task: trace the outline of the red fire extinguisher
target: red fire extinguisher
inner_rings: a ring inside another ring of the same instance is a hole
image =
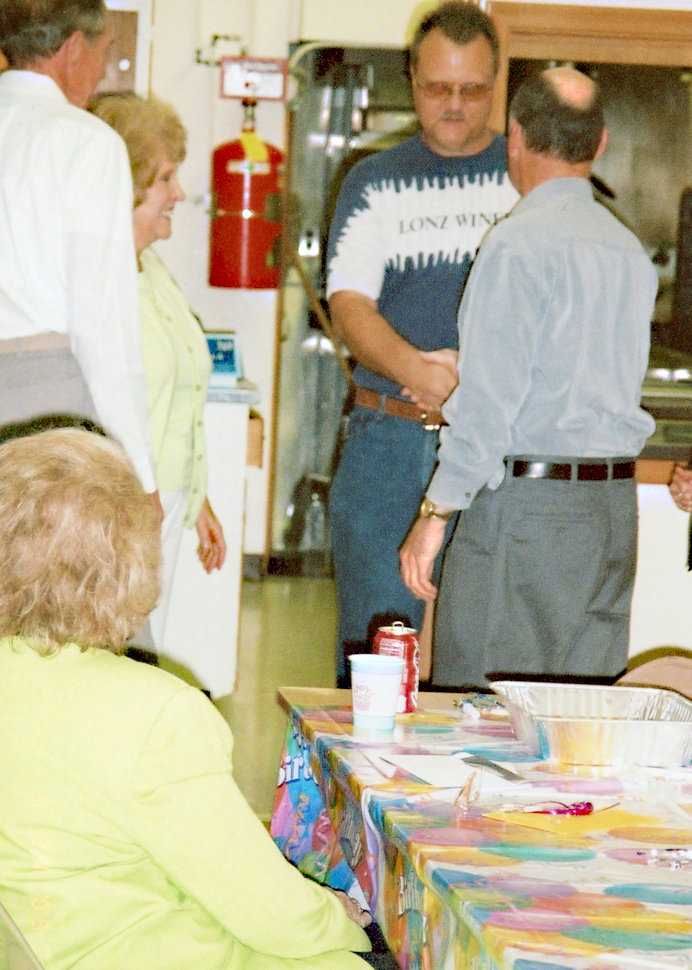
[[[255,101],[243,100],[245,115],[240,139],[217,146],[213,153],[211,178],[212,192],[210,239],[209,285],[217,287],[252,288],[267,289],[277,287],[279,280],[281,217],[281,195],[283,179],[283,154],[275,147],[261,140],[255,131],[254,111]]]

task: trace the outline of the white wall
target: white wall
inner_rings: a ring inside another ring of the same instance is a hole
[[[149,70],[149,54],[151,39],[151,8],[152,0],[106,0],[106,5],[110,10],[133,12],[138,13],[138,45],[135,69],[135,86],[138,93],[145,94],[147,89]]]
[[[224,55],[286,56],[288,39],[296,29],[296,4],[291,0],[257,0],[253,5],[242,0],[154,0],[152,35],[151,91],[176,106],[189,133],[188,156],[179,173],[188,199],[176,208],[173,238],[158,249],[206,329],[232,329],[239,334],[246,376],[259,387],[261,402],[256,408],[265,419],[265,447],[263,468],[248,468],[248,493],[244,551],[259,554],[265,551],[266,520],[274,378],[276,292],[210,288],[207,283],[209,178],[210,156],[215,146],[238,137],[242,120],[241,102],[219,98],[220,69],[196,63],[196,50],[200,50],[202,59],[215,60]],[[280,147],[284,144],[284,105],[267,102],[257,106],[257,131],[264,140]],[[212,49],[212,35],[231,35],[239,40],[221,41]]]
[[[239,334],[247,376],[260,387],[261,402],[257,409],[265,419],[264,468],[249,468],[245,552],[264,553],[265,545],[275,363],[276,291],[213,289],[207,285],[207,259],[209,167],[212,148],[239,135],[242,116],[241,103],[219,98],[219,69],[195,63],[196,49],[209,59],[246,52],[252,56],[287,57],[291,40],[324,40],[400,47],[407,42],[411,26],[436,0],[330,0],[128,0],[111,0],[110,6],[126,9],[152,10],[151,90],[177,108],[189,132],[188,156],[179,173],[189,198],[176,209],[173,238],[158,249],[207,329],[235,329]],[[285,112],[282,104],[266,102],[258,105],[257,131],[264,140],[283,148],[285,143]],[[594,0],[592,6],[647,7],[658,9],[692,10],[691,0]],[[239,36],[239,40],[220,42],[212,52],[210,45],[213,34]],[[586,5],[586,0],[558,0]]]
[[[687,569],[689,516],[676,508],[665,485],[638,485],[639,523],[637,571],[632,604],[629,653],[633,656],[663,647],[692,649],[692,574]]]
[[[341,0],[302,0],[301,23],[303,40],[339,40],[343,42],[384,46],[402,46],[408,43],[412,29],[424,13],[437,5],[437,0],[349,0],[347,8]],[[692,10],[692,0],[552,0],[552,3],[589,6],[605,6],[623,8],[644,8],[682,10]],[[502,0],[485,0],[479,4],[485,9],[502,5]],[[525,3],[547,2],[545,0],[524,0]]]

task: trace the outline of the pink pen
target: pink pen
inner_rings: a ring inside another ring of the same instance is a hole
[[[592,802],[586,801],[569,804],[556,801],[554,802],[535,803],[531,805],[527,805],[522,808],[523,812],[528,813],[581,816],[589,815],[593,813],[594,808]]]

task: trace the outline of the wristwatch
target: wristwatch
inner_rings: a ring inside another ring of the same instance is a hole
[[[419,516],[426,519],[436,519],[444,521],[448,521],[453,517],[455,510],[450,510],[444,509],[438,506],[426,496],[422,500],[419,510]]]

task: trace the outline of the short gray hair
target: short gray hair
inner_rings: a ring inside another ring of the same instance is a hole
[[[557,87],[551,81],[549,73],[541,72],[530,76],[520,85],[511,102],[509,116],[521,126],[527,148],[534,153],[551,157],[572,164],[590,162],[596,157],[605,125],[603,100],[598,86],[594,81],[590,99],[582,105],[571,103],[564,98]]]
[[[11,67],[22,69],[31,65],[37,61],[55,54],[72,34],[81,31],[90,43],[103,34],[106,27],[107,10],[104,0],[1,0],[0,5],[0,47]]]

